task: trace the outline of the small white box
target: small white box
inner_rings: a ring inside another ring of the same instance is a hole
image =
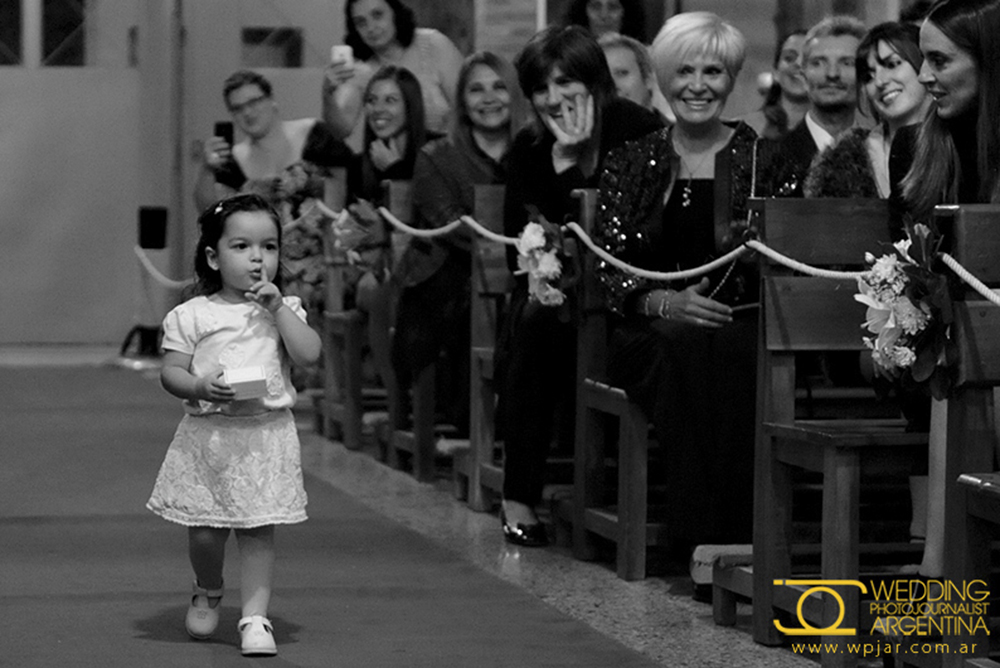
[[[267,396],[267,381],[264,366],[253,366],[240,368],[224,370],[223,379],[236,393],[235,399],[240,400],[258,398]]]

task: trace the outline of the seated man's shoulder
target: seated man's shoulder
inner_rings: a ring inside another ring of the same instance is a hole
[[[300,119],[286,120],[282,122],[282,126],[286,135],[290,137],[306,137],[319,120],[315,118],[302,118]]]

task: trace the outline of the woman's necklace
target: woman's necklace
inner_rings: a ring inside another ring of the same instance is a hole
[[[728,141],[728,135],[708,146],[708,149],[701,153],[701,158],[693,168],[688,163],[685,159],[683,154],[679,149],[679,140],[675,137],[673,141],[674,150],[677,154],[681,163],[682,171],[687,171],[688,177],[686,184],[683,186],[681,206],[685,208],[690,207],[691,203],[692,187],[692,182],[695,174],[699,172],[705,164],[709,158],[714,157],[717,151],[717,146]]]
[[[708,152],[703,155],[701,159],[693,169],[688,165],[683,156],[678,154],[683,168],[688,172],[688,179],[682,190],[682,199],[681,204],[685,209],[691,205],[692,185],[693,178],[696,172],[702,168],[709,157],[713,156],[714,152]]]

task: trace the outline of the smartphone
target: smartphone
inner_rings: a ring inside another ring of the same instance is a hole
[[[230,147],[233,145],[234,135],[234,127],[232,122],[228,121],[223,121],[221,122],[216,122],[214,125],[213,135],[224,139]]]
[[[353,64],[353,50],[351,46],[347,45],[335,45],[331,47],[330,56],[330,60],[331,64],[336,63],[343,63],[349,65]]]

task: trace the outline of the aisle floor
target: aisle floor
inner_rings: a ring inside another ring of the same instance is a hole
[[[784,649],[759,647],[749,638],[749,606],[741,606],[738,626],[726,629],[713,625],[710,605],[692,600],[688,577],[680,572],[628,583],[617,578],[610,564],[575,561],[566,547],[520,549],[504,544],[496,515],[472,512],[453,497],[447,484],[425,485],[363,453],[350,451],[311,432],[311,417],[304,412],[300,422],[312,520],[287,530],[287,549],[279,552],[278,617],[281,654],[263,665],[412,666],[507,666],[614,665],[803,667],[816,663]],[[11,364],[0,355],[0,375],[6,379],[0,404],[15,420],[5,422],[4,466],[0,468],[0,519],[6,535],[0,550],[6,576],[0,578],[5,636],[0,665],[23,666],[76,665],[254,665],[235,651],[236,631],[227,627],[216,643],[190,643],[182,630],[184,581],[189,580],[181,530],[141,510],[170,432],[180,408],[157,387],[155,372],[64,365],[94,362],[60,352],[54,360],[41,354],[29,364]],[[230,587],[225,623],[236,623],[238,592]],[[362,572],[379,582],[354,582],[350,574]],[[235,571],[227,565],[227,579],[236,582]],[[364,642],[347,640],[361,632]]]

